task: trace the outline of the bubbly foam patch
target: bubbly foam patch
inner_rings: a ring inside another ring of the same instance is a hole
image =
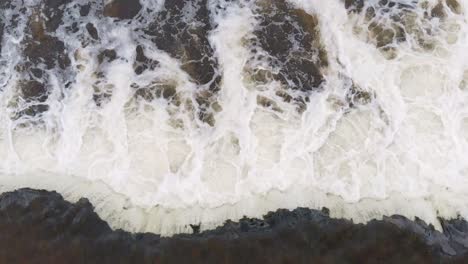
[[[468,162],[468,112],[467,1],[439,1],[368,1],[362,6],[341,1],[295,0],[266,9],[262,1],[196,1],[192,4],[165,5],[164,1],[140,1],[142,8],[133,20],[102,17],[102,4],[90,5],[87,15],[83,15],[83,3],[70,1],[53,12],[64,11],[56,31],[48,31],[48,24],[33,12],[45,12],[39,0],[25,1],[29,9],[19,10],[20,2],[11,0],[13,6],[0,14],[0,25],[5,23],[0,62],[0,189],[4,191],[22,187],[42,188],[62,192],[67,199],[89,198],[99,214],[115,228],[168,235],[191,230],[189,225],[201,223],[201,229],[213,228],[228,219],[237,219],[243,216],[256,217],[277,208],[328,207],[333,217],[345,217],[361,222],[391,214],[401,214],[411,218],[417,216],[439,227],[437,217],[468,216]],[[49,55],[43,43],[64,43],[56,55]],[[171,47],[161,36],[175,30],[178,34]],[[264,22],[270,19],[283,26],[268,29]],[[280,46],[269,47],[268,42],[284,36]],[[262,31],[277,33],[290,29],[294,34],[279,36]],[[431,15],[440,3],[444,15]]]

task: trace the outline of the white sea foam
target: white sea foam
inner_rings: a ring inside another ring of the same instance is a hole
[[[468,216],[468,52],[468,0],[461,1],[462,14],[449,13],[444,21],[422,20],[423,12],[416,8],[420,23],[434,23],[435,33],[428,37],[435,41],[435,49],[425,50],[410,40],[395,44],[396,58],[390,60],[373,43],[366,30],[364,15],[347,13],[340,0],[293,0],[295,6],[319,17],[322,42],[330,59],[323,91],[312,94],[305,113],[298,113],[293,106],[278,99],[282,113],[257,106],[257,96],[264,95],[274,98],[273,87],[280,84],[273,82],[260,89],[254,89],[243,71],[251,55],[245,43],[257,22],[249,3],[239,4],[212,0],[211,5],[212,16],[217,26],[209,38],[219,62],[223,80],[217,100],[222,110],[215,114],[216,124],[212,127],[196,119],[190,109],[175,106],[160,98],[150,102],[135,100],[131,86],[134,82],[142,86],[163,80],[173,80],[182,99],[193,100],[196,88],[177,61],[144,40],[127,25],[115,23],[110,19],[100,21],[98,28],[102,42],[83,47],[76,35],[67,35],[62,27],[55,33],[80,54],[71,61],[73,66],[82,65],[71,87],[65,89],[53,69],[47,73],[53,85],[53,91],[47,102],[51,106],[37,125],[31,125],[30,118],[11,119],[19,76],[13,69],[20,57],[18,45],[26,18],[22,18],[16,31],[9,31],[3,43],[0,82],[0,189],[4,191],[22,187],[56,190],[72,201],[84,196],[94,204],[98,213],[114,227],[135,231],[150,231],[167,235],[190,231],[189,224],[202,223],[202,229],[213,228],[227,219],[237,219],[243,216],[258,217],[271,210],[303,206],[313,208],[329,207],[332,216],[349,218],[361,222],[391,214],[401,214],[411,218],[417,216],[439,227],[437,217]],[[371,103],[348,109],[341,107],[348,89],[344,83],[350,79],[362,89],[376,96]],[[132,69],[137,41],[145,47],[146,56],[160,61],[160,67],[137,76]],[[97,70],[103,71],[105,76],[97,88],[112,87],[111,100],[100,108],[92,103]],[[120,58],[100,67],[95,59],[98,49],[115,48]],[[156,10],[161,8],[161,1],[140,1]],[[217,3],[227,7],[218,11]],[[379,1],[366,1],[371,6]],[[432,7],[436,0],[427,2]],[[176,119],[181,125],[172,125]]]

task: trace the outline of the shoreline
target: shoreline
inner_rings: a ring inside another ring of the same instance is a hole
[[[462,219],[440,220],[444,232],[442,233],[418,219],[412,221],[402,216],[395,215],[363,224],[355,224],[350,220],[330,218],[328,209],[317,210],[298,208],[291,211],[282,209],[266,214],[263,219],[243,218],[237,222],[228,220],[221,226],[212,230],[200,231],[198,226],[192,225],[193,234],[182,234],[166,237],[150,233],[130,233],[118,229],[114,230],[94,212],[93,206],[85,197],[74,203],[66,202],[59,193],[25,188],[10,192],[6,192],[0,195],[0,263],[17,263],[34,259],[38,263],[113,263],[117,261],[121,263],[307,263],[335,263],[339,261],[363,263],[394,263],[401,261],[408,263],[462,263],[468,259],[468,222]]]

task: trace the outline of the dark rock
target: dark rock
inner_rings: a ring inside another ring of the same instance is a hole
[[[53,33],[61,22],[64,5],[69,1],[53,1],[49,0],[42,3],[42,5],[32,10],[32,14],[28,21],[25,31],[25,36],[21,43],[24,60],[14,68],[21,74],[22,78],[17,85],[20,92],[20,96],[25,104],[20,106],[18,110],[13,117],[18,118],[24,115],[34,116],[43,112],[47,111],[49,107],[44,103],[47,99],[49,92],[48,75],[44,74],[46,70],[55,69],[59,71],[63,71],[69,67],[71,62],[68,56],[64,42],[51,34]]]
[[[279,66],[279,73],[277,77],[282,83],[293,89],[305,91],[310,91],[318,88],[324,80],[324,78],[320,70],[321,67],[326,67],[328,63],[327,56],[320,42],[319,29],[317,17],[311,15],[300,9],[296,9],[283,1],[277,1],[273,3],[265,2],[260,6],[259,10],[261,22],[259,28],[254,33],[257,37],[258,43],[261,48],[269,53],[272,57],[273,63]]]
[[[99,38],[99,36],[97,30],[93,24],[91,23],[87,23],[86,26],[86,28],[89,34],[93,39],[98,40]]]
[[[364,0],[345,0],[345,8],[348,9],[352,9],[354,11],[361,12],[364,6]]]
[[[462,12],[461,6],[458,0],[446,0],[446,4],[453,13],[457,14],[461,14]]]
[[[441,220],[445,233],[440,233],[420,220],[411,221],[401,216],[394,216],[372,221],[365,225],[353,223],[347,220],[329,218],[326,209],[319,211],[301,208],[292,211],[282,210],[268,213],[263,220],[244,218],[238,222],[228,221],[222,226],[210,231],[199,232],[199,225],[191,225],[194,231],[193,235],[183,234],[164,239],[156,234],[143,233],[133,234],[118,230],[112,231],[106,222],[102,221],[94,211],[88,200],[82,199],[74,204],[65,201],[58,193],[26,189],[22,189],[0,195],[0,263],[180,263],[466,263],[468,223],[463,219]]]
[[[200,232],[200,225],[192,225],[191,223],[190,227],[192,228],[193,232],[193,234],[199,234]]]
[[[135,95],[148,101],[151,101],[157,98],[163,98],[170,101],[170,103],[172,103],[177,106],[181,105],[180,104],[180,99],[177,94],[176,87],[174,84],[168,83],[157,83],[148,87],[142,88],[137,88]]]
[[[447,240],[450,246],[456,254],[460,255],[460,252],[464,253],[468,247],[468,222],[460,218],[451,220],[439,219],[442,225],[443,230]]]
[[[65,46],[63,42],[52,36],[47,32],[44,26],[44,21],[39,16],[39,12],[30,19],[28,31],[29,35],[23,42],[24,47],[24,54],[29,61],[36,65],[44,63],[47,69],[51,69],[57,66],[64,69],[70,65],[70,60],[65,51]]]
[[[65,43],[54,34],[63,26],[67,33],[75,33],[79,31],[77,21],[65,25],[63,19],[66,8],[69,7],[73,0],[42,0],[28,10],[24,5],[24,1],[9,1],[3,0],[0,4],[1,11],[7,10],[5,19],[9,21],[0,21],[1,29],[4,25],[9,31],[21,29],[18,23],[26,22],[20,47],[23,56],[20,61],[15,67],[20,77],[16,87],[18,91],[17,97],[14,97],[11,103],[15,106],[14,118],[19,118],[24,115],[36,115],[48,110],[46,103],[49,93],[48,89],[53,86],[49,83],[51,74],[66,86],[73,81],[73,74],[68,70],[71,63]]]
[[[0,2],[0,9],[11,8],[12,6],[11,1],[13,0],[3,0],[1,1]]]
[[[441,18],[445,18],[447,14],[446,15],[445,8],[445,7],[443,3],[441,2],[439,2],[436,6],[432,8],[431,12],[431,16],[434,17]]]
[[[70,60],[68,56],[65,52],[65,46],[63,42],[54,37],[44,35],[44,37],[39,40],[39,42],[32,40],[23,44],[25,45],[24,54],[28,60],[34,64],[45,64],[47,69],[51,69],[58,65],[62,69],[64,69],[70,65]]]
[[[136,56],[135,61],[133,66],[136,74],[139,75],[141,74],[148,69],[153,70],[157,67],[159,63],[158,62],[148,58],[145,54],[143,47],[139,44],[136,48]]]
[[[194,82],[200,85],[205,85],[211,83],[210,88],[215,91],[219,82],[219,77],[217,77],[217,62],[215,58],[213,49],[210,45],[208,38],[209,31],[213,29],[210,20],[207,0],[195,0],[190,2],[184,1],[165,1],[164,8],[157,16],[156,20],[146,31],[149,35],[153,36],[152,40],[158,48],[168,53],[173,57],[183,61],[182,69],[188,73]],[[184,10],[191,8],[195,14],[192,20],[188,21]]]
[[[122,19],[131,19],[137,15],[141,9],[142,7],[139,1],[140,0],[113,0],[113,1],[107,4],[104,8],[103,12],[104,16],[117,18]]]
[[[447,10],[456,14],[461,14],[462,10],[460,4],[457,0],[443,0],[445,1],[440,0],[432,9],[431,12],[431,16],[434,17],[442,19],[446,18],[447,14]]]
[[[269,98],[262,96],[258,95],[257,98],[257,104],[270,109],[277,112],[282,112],[282,109],[278,106],[277,102]]]
[[[48,32],[55,32],[59,26],[62,22],[63,14],[65,6],[73,1],[74,0],[42,0],[41,7],[42,12],[43,14],[46,18],[45,22],[46,28]]]
[[[110,101],[112,96],[112,88],[114,87],[103,87],[105,88],[101,90],[96,87],[98,86],[93,86],[94,93],[93,94],[93,101],[95,102],[96,106],[100,107],[104,105]]]
[[[91,3],[90,3],[80,6],[80,11],[79,11],[81,16],[88,16],[88,15],[90,12],[91,7]]]
[[[210,125],[214,125],[214,118],[211,109],[211,104],[215,102],[215,97],[218,91],[221,80],[221,76],[218,72],[218,63],[213,50],[208,39],[209,31],[213,29],[210,19],[210,12],[208,9],[208,0],[195,0],[193,1],[165,1],[163,10],[158,13],[155,20],[148,28],[144,29],[145,33],[151,36],[157,48],[166,52],[171,56],[181,61],[183,70],[189,75],[192,81],[198,85],[199,92],[196,95],[196,102],[198,104],[198,115],[199,119]],[[191,10],[193,17],[187,18],[186,10]]]
[[[246,69],[251,75],[253,80],[263,82],[272,79],[280,81],[283,85],[284,89],[276,93],[277,96],[282,97],[284,101],[297,103],[300,111],[305,110],[305,104],[311,92],[315,91],[320,89],[321,85],[325,80],[321,70],[328,66],[328,60],[326,52],[321,43],[318,20],[316,16],[311,15],[300,9],[296,9],[285,1],[259,1],[257,11],[260,23],[254,32],[255,38],[251,40],[251,45],[254,47],[252,51],[253,56],[256,56],[258,47],[269,54],[268,62],[272,67],[271,71],[266,71],[262,69]]]
[[[364,105],[368,104],[373,101],[374,97],[375,99],[375,94],[372,93],[364,90],[357,85],[352,80],[347,77],[343,76],[343,77],[345,81],[345,87],[347,91],[345,99],[348,104],[348,106],[352,108],[360,105]]]
[[[73,22],[72,25],[66,27],[64,28],[68,31],[67,32],[73,33],[77,33],[79,30],[78,24],[77,22]]]
[[[404,30],[400,25],[401,23],[392,24],[382,23],[378,20],[377,16],[382,13],[388,12],[388,1],[380,1],[374,5],[365,7],[363,0],[345,0],[344,3],[350,13],[365,13],[365,18],[369,23],[366,28],[364,29],[375,44],[376,47],[390,59],[396,58],[395,49],[393,46],[396,35],[398,35],[397,41],[404,41],[406,37]],[[394,3],[392,2],[389,4],[394,8]],[[391,17],[395,19],[395,16]],[[362,26],[366,27],[366,25]]]
[[[31,76],[35,79],[41,79],[44,75],[44,74],[43,70],[42,70],[38,68],[31,68],[30,70]]]
[[[99,64],[101,64],[106,61],[108,62],[112,62],[113,61],[117,58],[117,54],[115,50],[113,49],[104,49],[98,56],[98,60]]]
[[[13,118],[18,118],[25,115],[28,116],[34,116],[42,113],[48,110],[49,106],[43,103],[47,100],[49,94],[47,88],[45,84],[41,82],[33,80],[28,80],[26,81],[22,81],[18,83],[20,93],[20,97],[26,102],[26,106],[14,115]]]
[[[21,94],[24,99],[28,101],[35,101],[44,102],[47,98],[47,90],[42,83],[35,81],[29,81],[21,85]]]
[[[410,1],[403,3],[396,1],[382,0],[370,5],[364,5],[365,1],[359,0],[345,0],[344,3],[350,13],[359,13],[364,14],[367,25],[364,25],[362,29],[367,31],[369,37],[379,50],[389,59],[393,59],[397,57],[396,45],[411,40],[415,40],[417,45],[413,45],[415,50],[431,51],[436,47],[437,39],[438,29],[431,26],[433,23],[432,19],[438,19],[443,23],[447,17],[447,12],[450,11],[459,15],[462,11],[458,0],[440,0],[431,8],[427,2]],[[424,18],[417,14],[422,8],[424,11]]]

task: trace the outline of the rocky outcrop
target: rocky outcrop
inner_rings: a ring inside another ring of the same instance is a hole
[[[22,53],[25,59],[16,66],[16,70],[21,74],[22,78],[17,84],[20,96],[17,100],[17,104],[23,104],[14,115],[13,118],[18,118],[24,115],[33,116],[40,114],[48,110],[48,105],[44,103],[48,98],[50,91],[49,77],[45,72],[56,68],[59,73],[67,69],[71,63],[64,42],[53,35],[62,22],[64,6],[71,0],[45,0],[32,9],[32,13],[26,24],[25,35],[21,43]],[[20,9],[19,12],[24,14],[27,9]]]
[[[117,18],[122,19],[132,19],[138,14],[142,7],[139,1],[140,0],[112,0],[106,5],[105,6],[103,12],[104,16]]]
[[[283,83],[293,89],[306,91],[317,89],[324,80],[321,68],[327,66],[328,62],[327,55],[320,42],[320,37],[319,22],[317,17],[308,13],[301,9],[297,9],[286,2],[282,1],[277,1],[270,3],[267,1],[260,1],[258,10],[260,17],[260,24],[254,33],[256,36],[256,44],[270,55],[274,65],[279,66],[279,72],[276,77]]]
[[[267,214],[263,220],[244,218],[237,222],[229,221],[215,230],[200,232],[198,225],[193,225],[194,234],[185,234],[167,238],[163,238],[154,234],[135,234],[118,230],[112,231],[108,224],[98,217],[89,201],[84,198],[75,203],[65,202],[59,193],[28,189],[22,189],[0,195],[0,263],[258,263],[462,263],[466,262],[468,223],[463,219],[449,220],[441,220],[445,233],[440,233],[420,220],[411,221],[401,216],[394,216],[372,221],[365,225],[353,223],[347,220],[330,218],[326,209],[321,211],[299,208],[293,211],[281,210]]]
[[[149,35],[157,48],[166,52],[172,57],[180,61],[182,70],[189,75],[191,80],[198,86],[195,100],[199,110],[198,115],[199,119],[210,125],[214,125],[213,110],[211,106],[215,102],[217,94],[220,88],[221,77],[218,69],[219,65],[213,49],[208,39],[210,31],[214,29],[210,16],[210,12],[207,0],[195,0],[193,1],[165,1],[163,8],[156,16],[154,22],[144,29],[145,33]]]
[[[344,4],[350,13],[363,15],[366,27],[356,25],[355,32],[367,32],[368,41],[372,43],[389,59],[393,59],[397,57],[396,46],[402,43],[411,43],[413,49],[425,51],[429,51],[434,50],[438,43],[440,37],[438,28],[443,28],[448,12],[455,14],[461,14],[462,10],[458,0],[440,0],[431,6],[428,1],[411,1],[403,2],[387,0],[382,0],[375,2],[367,2],[363,0],[345,0]],[[423,15],[419,11],[424,10]],[[436,27],[427,25],[437,25]]]
[[[328,61],[327,54],[321,42],[318,17],[308,13],[301,9],[296,8],[290,4],[284,1],[259,1],[256,10],[258,14],[259,23],[254,32],[255,37],[251,39],[252,51],[255,60],[262,59],[258,57],[258,50],[266,52],[268,64],[272,67],[268,70],[252,67],[246,69],[252,75],[252,79],[257,82],[267,82],[273,79],[281,82],[282,86],[281,90],[276,91],[276,95],[280,97],[287,102],[292,102],[297,104],[300,110],[304,110],[305,104],[308,100],[311,92],[320,90],[320,86],[325,80],[322,72],[328,65]]]

